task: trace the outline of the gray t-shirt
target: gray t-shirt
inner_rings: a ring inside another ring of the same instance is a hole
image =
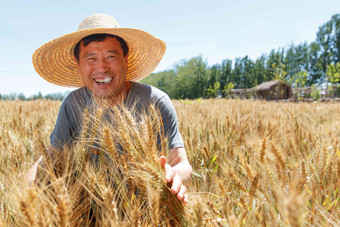
[[[164,133],[168,140],[168,149],[180,147],[184,147],[184,144],[178,128],[177,115],[174,107],[168,95],[162,91],[156,88],[151,86],[133,82],[130,90],[124,102],[124,106],[129,110],[132,108],[137,114],[142,114],[147,111],[150,105],[154,105],[159,111],[161,115],[163,123]],[[89,89],[82,87],[66,96],[60,107],[55,127],[50,137],[50,142],[53,147],[61,150],[66,145],[71,146],[78,136],[82,128],[82,118],[84,110],[94,105],[93,96]]]

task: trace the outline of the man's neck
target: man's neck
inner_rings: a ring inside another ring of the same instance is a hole
[[[99,98],[95,96],[94,97],[96,102],[103,108],[109,108],[116,105],[123,103],[128,95],[132,85],[132,82],[126,80],[124,89],[117,95],[113,95],[112,97],[106,98]]]

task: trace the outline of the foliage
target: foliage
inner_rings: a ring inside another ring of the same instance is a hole
[[[285,71],[285,67],[287,67],[283,64],[276,65],[278,64],[274,63],[273,63],[272,68],[273,79],[275,80],[284,81],[282,82],[287,82],[286,76],[287,74]]]
[[[60,93],[54,93],[43,96],[41,92],[38,92],[38,94],[35,94],[29,97],[26,97],[23,93],[15,94],[17,93],[12,93],[8,95],[1,95],[0,93],[0,100],[23,100],[21,101],[28,100],[47,99],[50,100],[63,100],[64,98],[69,92],[65,92],[64,94],[59,92]]]
[[[336,65],[332,63],[331,64],[327,66],[327,70],[326,75],[327,73],[327,79],[333,84],[335,84],[340,83],[340,62],[336,62],[338,63]]]
[[[230,82],[224,86],[223,93],[224,93],[228,96],[232,95],[231,94],[231,90],[234,88],[234,84],[231,82]]]
[[[218,92],[220,88],[220,83],[217,81],[215,81],[213,85],[213,89],[211,86],[210,84],[210,86],[207,90],[207,92],[206,90],[207,94],[206,96],[210,98],[216,98],[218,96]]]
[[[334,97],[340,97],[340,84],[332,84],[329,89],[330,95]]]
[[[201,55],[192,58],[188,60],[182,60],[175,65],[173,69],[161,72],[154,73],[141,82],[153,85],[165,91],[172,99],[194,99],[200,97],[213,97],[216,93],[225,95],[224,89],[227,84],[232,83],[236,89],[253,87],[263,82],[275,79],[279,79],[286,82],[295,87],[299,87],[310,86],[314,84],[320,85],[328,80],[337,80],[338,74],[334,73],[340,62],[340,14],[335,14],[331,19],[320,27],[318,31],[316,40],[310,44],[305,42],[297,45],[291,44],[284,48],[272,49],[269,54],[264,54],[255,60],[250,59],[248,56],[236,58],[234,61],[227,59],[222,60],[221,64],[215,64],[209,67]],[[214,82],[219,82],[220,86],[219,91],[214,90]]]
[[[292,79],[291,83],[289,83],[295,86],[293,87],[305,87],[307,83],[308,76],[308,72],[306,71],[301,71],[296,74],[295,75]]]
[[[311,91],[310,95],[314,100],[318,100],[320,97],[320,92],[317,87],[313,84],[311,87]]]

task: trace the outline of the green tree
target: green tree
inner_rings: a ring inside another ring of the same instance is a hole
[[[26,98],[24,94],[22,93],[21,93],[17,95],[17,98],[20,100],[26,100]]]
[[[263,55],[257,59],[254,64],[254,74],[255,78],[253,86],[260,84],[265,81],[266,69],[266,59],[265,55]]]
[[[207,90],[207,94],[206,96],[210,98],[216,98],[218,96],[220,87],[220,83],[218,81],[214,81],[216,82],[214,83],[212,88],[211,84]]]
[[[333,27],[333,34],[332,45],[332,49],[334,53],[335,59],[334,57],[334,62],[340,62],[340,14],[334,14],[331,19]]]
[[[310,95],[314,100],[318,100],[320,97],[320,93],[316,86],[313,84],[312,84],[311,89],[311,93]]]
[[[331,37],[332,27],[330,23],[328,21],[327,23],[320,27],[318,32],[317,35],[317,43],[319,44],[320,50],[319,61],[321,64],[324,73],[326,70],[327,66],[331,63],[331,59],[333,55],[333,54],[330,49],[331,47]]]
[[[162,90],[168,94],[170,98],[174,98],[172,99],[178,98],[176,92],[177,76],[174,70],[167,70],[156,73],[153,73],[139,82],[151,85],[156,87]]]
[[[307,71],[301,71],[294,75],[294,77],[292,79],[291,83],[289,83],[295,87],[305,87],[307,83],[308,73]]]
[[[306,42],[296,46],[293,44],[290,45],[286,51],[284,60],[283,62],[286,67],[286,73],[287,71],[286,80],[289,81],[292,85],[296,79],[297,74],[301,72],[307,71],[308,73],[309,67],[308,61],[309,57],[308,46]]]
[[[327,79],[330,83],[331,81],[332,87],[331,85],[330,91],[331,95],[336,96],[340,96],[340,65],[339,61],[336,65],[332,63],[327,67],[327,73],[326,71]]]
[[[278,51],[276,51],[273,49],[270,53],[267,59],[266,64],[266,72],[265,81],[269,81],[274,79],[275,72],[274,74],[273,70],[273,64],[275,64],[275,66],[281,65],[284,57],[284,49],[278,49]]]
[[[317,61],[314,66],[315,70],[314,70],[313,74],[318,76],[321,80],[318,82],[323,82],[326,80],[326,76],[327,66],[332,63],[336,64],[335,63],[340,61],[340,14],[334,14],[330,20],[318,28],[317,36],[316,41],[314,45],[318,45],[318,52],[312,53],[317,57]]]
[[[340,83],[340,63],[339,61],[336,65],[332,63],[331,64],[327,66],[327,71],[326,73],[328,81],[332,83],[333,84]]]
[[[222,88],[224,88],[226,84],[230,83],[232,80],[232,75],[233,69],[232,64],[232,60],[228,59],[224,59],[223,61],[222,59],[221,72],[220,77],[218,79]],[[223,96],[223,93],[222,94]]]
[[[17,94],[15,93],[11,93],[8,95],[8,99],[11,100],[16,100],[17,98]]]
[[[307,82],[309,85],[317,83],[321,83],[323,80],[323,74],[324,76],[322,65],[320,61],[319,60],[320,47],[317,42],[312,42],[309,47],[309,51],[308,49],[309,55],[309,70],[310,68],[309,75],[308,82]]]
[[[231,91],[234,87],[234,84],[231,82],[229,82],[229,83],[225,85],[223,91],[221,91],[227,95],[225,96],[230,96],[231,95]]]
[[[286,78],[287,73],[286,73],[285,69],[285,65],[283,64],[279,64],[278,66],[275,62],[272,66],[272,70],[271,70],[273,74],[273,78],[276,80],[279,80],[284,82],[288,82]]]
[[[214,83],[219,80],[220,77],[221,79],[222,69],[221,71],[221,66],[220,64],[216,64],[214,65],[207,71],[209,71],[208,75],[209,73],[208,80],[208,85],[210,86],[214,86]]]
[[[208,87],[207,84],[208,79],[207,74],[207,63],[203,59],[201,55],[196,57],[192,58],[187,61],[183,60],[175,66],[175,70],[177,73],[178,81],[176,88],[180,92],[179,98],[186,98],[193,99],[198,98],[203,96],[206,87]]]
[[[248,56],[243,57],[240,62],[241,64],[240,83],[240,87],[243,88],[249,88],[254,86],[256,78],[254,71],[254,64],[252,60],[248,58]]]
[[[241,58],[236,58],[234,63],[234,67],[231,75],[231,79],[230,81],[234,84],[235,88],[243,88],[241,87],[242,85],[241,81],[242,67]]]
[[[43,97],[41,92],[38,92],[38,94],[33,95],[33,99],[35,100],[40,99],[44,98]]]

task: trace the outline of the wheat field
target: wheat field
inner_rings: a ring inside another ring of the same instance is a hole
[[[164,179],[164,174],[157,161],[159,156],[166,153],[166,149],[157,150],[157,137],[161,123],[155,110],[151,108],[150,114],[143,117],[138,125],[130,113],[122,108],[115,108],[115,127],[100,120],[102,112],[100,108],[96,113],[85,113],[84,126],[79,142],[71,150],[65,149],[62,155],[53,160],[45,154],[61,102],[44,100],[28,101],[0,101],[0,226],[223,226],[340,226],[339,188],[340,184],[340,104],[330,103],[296,103],[217,99],[174,102],[178,116],[179,124],[189,160],[194,170],[192,181],[187,183],[189,202],[185,205],[177,201],[171,193]],[[25,173],[41,155],[45,157],[45,165],[35,185],[24,181]],[[95,143],[99,144],[98,160],[95,165],[87,160],[89,150]],[[125,153],[121,156],[115,144],[118,140]],[[166,145],[166,138],[161,142]]]

